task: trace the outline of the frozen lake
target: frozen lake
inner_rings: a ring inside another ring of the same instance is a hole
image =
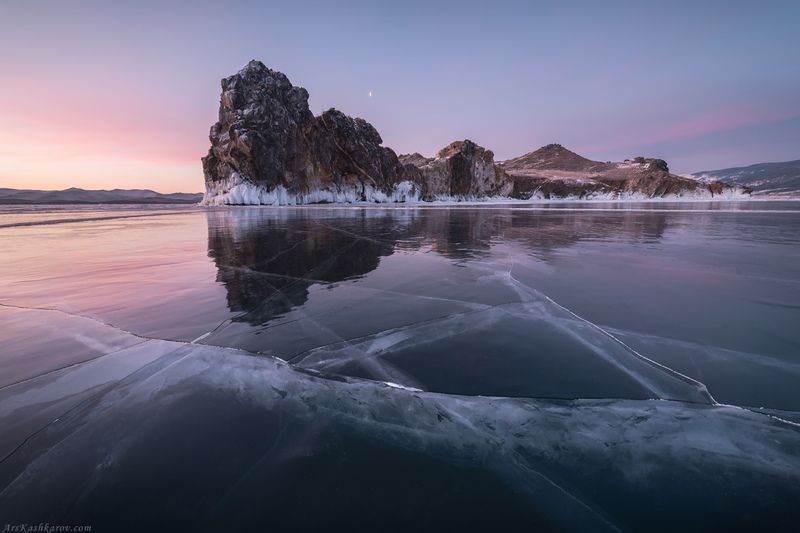
[[[282,527],[286,525],[380,527],[390,516],[393,527],[493,527],[501,516],[510,529],[598,530],[657,529],[786,525],[800,518],[800,332],[800,202],[752,201],[737,203],[563,203],[498,206],[314,206],[293,208],[97,207],[0,208],[0,366],[0,517],[11,523],[85,523],[142,529],[153,522],[204,530]]]

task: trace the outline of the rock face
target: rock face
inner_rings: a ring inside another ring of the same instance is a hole
[[[434,159],[426,158],[417,153],[400,156],[400,161],[406,166],[406,174],[414,181],[420,184],[423,200],[464,199],[472,199],[497,196],[508,197],[513,189],[513,182],[510,176],[499,166],[495,164],[493,152],[485,149],[470,140],[454,142],[439,151]]]
[[[381,146],[382,140],[375,128],[363,119],[352,118],[332,108],[316,118],[309,110],[307,90],[293,86],[284,74],[269,69],[257,61],[252,61],[238,73],[223,80],[218,122],[212,126],[210,133],[211,148],[202,161],[206,185],[205,204],[287,204],[332,201],[386,200],[393,199],[401,201],[415,198],[417,193],[412,184],[403,182],[404,169],[393,150]]]
[[[295,204],[329,202],[407,202],[443,200],[472,200],[490,197],[512,197],[520,200],[561,198],[632,199],[665,198],[732,198],[750,193],[748,189],[717,182],[703,182],[670,174],[665,160],[637,158],[619,163],[591,161],[557,144],[548,145],[518,158],[496,164],[493,152],[469,140],[453,142],[430,159],[417,153],[398,157],[390,148],[382,146],[382,139],[374,127],[363,119],[350,117],[333,108],[315,117],[308,108],[308,91],[292,85],[284,74],[271,70],[258,61],[251,61],[240,72],[223,80],[218,122],[211,127],[209,153],[202,160],[206,186],[203,203],[207,205],[234,204]]]
[[[500,163],[503,169],[513,177],[514,185],[513,197],[523,199],[540,198],[619,199],[684,198],[709,199],[718,197],[727,198],[743,197],[749,195],[750,189],[730,185],[720,182],[704,182],[671,174],[665,160],[639,157],[621,162],[600,162],[589,160],[557,144],[550,144],[523,156]]]

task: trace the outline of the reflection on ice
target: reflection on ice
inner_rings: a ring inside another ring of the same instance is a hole
[[[658,315],[658,326],[682,322],[703,333],[715,331],[714,317],[703,311],[704,290],[717,290],[716,279],[729,263],[710,256],[716,270],[702,273],[700,288],[681,266],[674,281],[667,269],[683,260],[680,249],[650,265],[647,257],[671,230],[692,246],[700,228],[719,240],[701,244],[727,253],[725,237],[744,228],[756,228],[765,236],[786,234],[780,222],[765,217],[769,212],[751,211],[731,229],[728,214],[696,208],[678,209],[673,217],[668,209],[614,210],[558,207],[549,210],[505,209],[312,209],[280,210],[244,209],[209,213],[209,249],[236,316],[210,333],[202,342],[274,355],[309,368],[400,383],[429,390],[455,393],[572,398],[601,397],[710,399],[703,386],[665,367],[673,359],[656,349],[655,357],[636,341],[627,346],[618,327],[604,323],[608,313],[633,290],[640,311],[625,309],[624,322],[634,325],[662,306],[667,315]],[[725,328],[744,340],[767,325],[752,328],[749,314],[741,324]],[[605,274],[598,260],[611,262],[609,275],[643,264],[643,268],[593,284],[594,273]],[[767,405],[783,407],[798,405],[795,392],[775,392]],[[724,402],[755,397],[722,387]],[[704,383],[695,366],[680,365],[675,370]],[[712,303],[718,314],[746,307]],[[693,263],[704,260],[704,254],[690,249]],[[579,275],[563,275],[561,268],[581,269]],[[597,248],[597,254],[583,260],[581,253]],[[783,336],[772,335],[773,343],[784,342]],[[590,306],[584,306],[580,295],[585,292]],[[653,293],[649,305],[638,301]],[[770,320],[777,329],[785,319]],[[657,331],[650,327],[629,333]],[[736,294],[732,288],[722,288],[723,293]],[[376,340],[389,345],[374,348]]]
[[[66,225],[40,224],[0,228],[6,253],[0,267],[0,363],[0,515],[10,523],[91,523],[97,530],[188,529],[198,530],[385,529],[388,516],[396,529],[498,529],[550,530],[788,529],[800,519],[800,416],[800,390],[796,312],[800,303],[800,220],[791,209],[727,210],[667,206],[617,209],[559,205],[546,208],[340,208],[211,210]]]
[[[301,210],[289,218],[285,211],[241,210],[213,214],[209,227],[209,251],[219,269],[219,279],[227,286],[230,308],[241,312],[232,323],[221,326],[201,341],[207,344],[235,346],[284,358],[305,368],[398,383],[406,386],[447,393],[563,398],[664,398],[700,402],[712,401],[702,385],[669,372],[644,359],[617,340],[574,316],[512,275],[514,257],[492,261],[482,259],[494,233],[513,226],[513,220],[489,211],[445,211],[434,216],[425,211],[339,211],[333,227],[324,211]],[[420,258],[420,250],[434,250],[434,257]]]

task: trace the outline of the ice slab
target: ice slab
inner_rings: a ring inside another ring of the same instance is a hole
[[[558,313],[545,302],[530,302],[523,304],[508,304],[393,329],[352,341],[347,341],[311,350],[292,359],[296,365],[324,372],[363,377],[434,391],[458,394],[560,398],[664,398],[706,403],[712,401],[702,385],[676,376],[644,360],[613,339],[598,332],[583,322]]]
[[[125,379],[130,378],[152,363],[165,360],[169,357],[177,357],[185,347],[182,343],[156,340],[148,340],[103,356],[34,377],[19,383],[0,388],[0,424],[4,428],[0,438],[0,461],[11,455],[35,435],[73,410],[91,401]]]
[[[3,335],[3,345],[0,351],[0,363],[4,371],[0,374],[0,388],[48,372],[82,362],[138,344],[145,340],[88,317],[73,316],[57,311],[45,311],[21,308],[0,304],[0,329]]]
[[[363,287],[357,282],[343,282],[335,284],[303,284],[305,303],[301,306],[293,306],[285,289],[277,290],[259,306],[218,328],[201,341],[206,344],[238,347],[250,351],[274,355],[288,360],[301,353],[317,347],[363,337],[389,329],[488,307],[479,304],[434,297],[425,297]],[[380,311],[365,313],[368,308]]]
[[[10,521],[79,521],[91,518],[96,527],[118,523],[135,530],[157,522],[164,527],[245,529],[262,526],[375,526],[392,515],[397,526],[411,526],[419,516],[446,516],[450,525],[489,524],[501,515],[517,529],[617,531],[622,530],[669,530],[686,526],[721,529],[788,525],[800,517],[800,429],[796,424],[738,408],[652,400],[592,400],[564,401],[458,396],[414,391],[387,384],[301,372],[275,358],[250,356],[234,350],[185,344],[179,356],[158,359],[49,423],[0,464],[0,514]],[[49,391],[64,385],[51,381],[20,385],[2,404],[32,394],[55,398]],[[92,379],[62,376],[91,387]],[[475,514],[464,500],[490,512]]]
[[[38,432],[67,412],[142,368],[174,352],[185,349],[186,344],[140,337],[90,317],[70,314],[57,310],[0,306],[0,326],[6,339],[0,360],[3,366],[0,396],[0,461],[24,443],[29,436]]]
[[[754,407],[771,406],[779,409],[800,411],[800,400],[795,396],[800,376],[800,363],[768,355],[727,349],[716,346],[609,328],[614,335],[660,363],[703,382],[714,393],[714,397],[720,402]]]

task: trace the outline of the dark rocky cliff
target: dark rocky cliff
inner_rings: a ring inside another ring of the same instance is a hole
[[[493,152],[484,148],[469,140],[453,142],[438,152],[435,158],[426,158],[417,153],[400,156],[400,160],[405,164],[408,176],[420,185],[423,200],[449,199],[471,199],[487,197],[509,197],[513,189],[513,181],[503,169],[495,164]]]
[[[211,148],[203,161],[207,203],[307,203],[319,201],[354,201],[376,199],[395,193],[397,184],[402,181],[404,169],[391,149],[381,146],[382,140],[375,128],[363,119],[350,117],[332,108],[316,118],[308,108],[308,93],[304,88],[293,86],[284,74],[271,70],[258,61],[252,61],[238,73],[223,80],[218,122],[212,126],[210,133]]]

